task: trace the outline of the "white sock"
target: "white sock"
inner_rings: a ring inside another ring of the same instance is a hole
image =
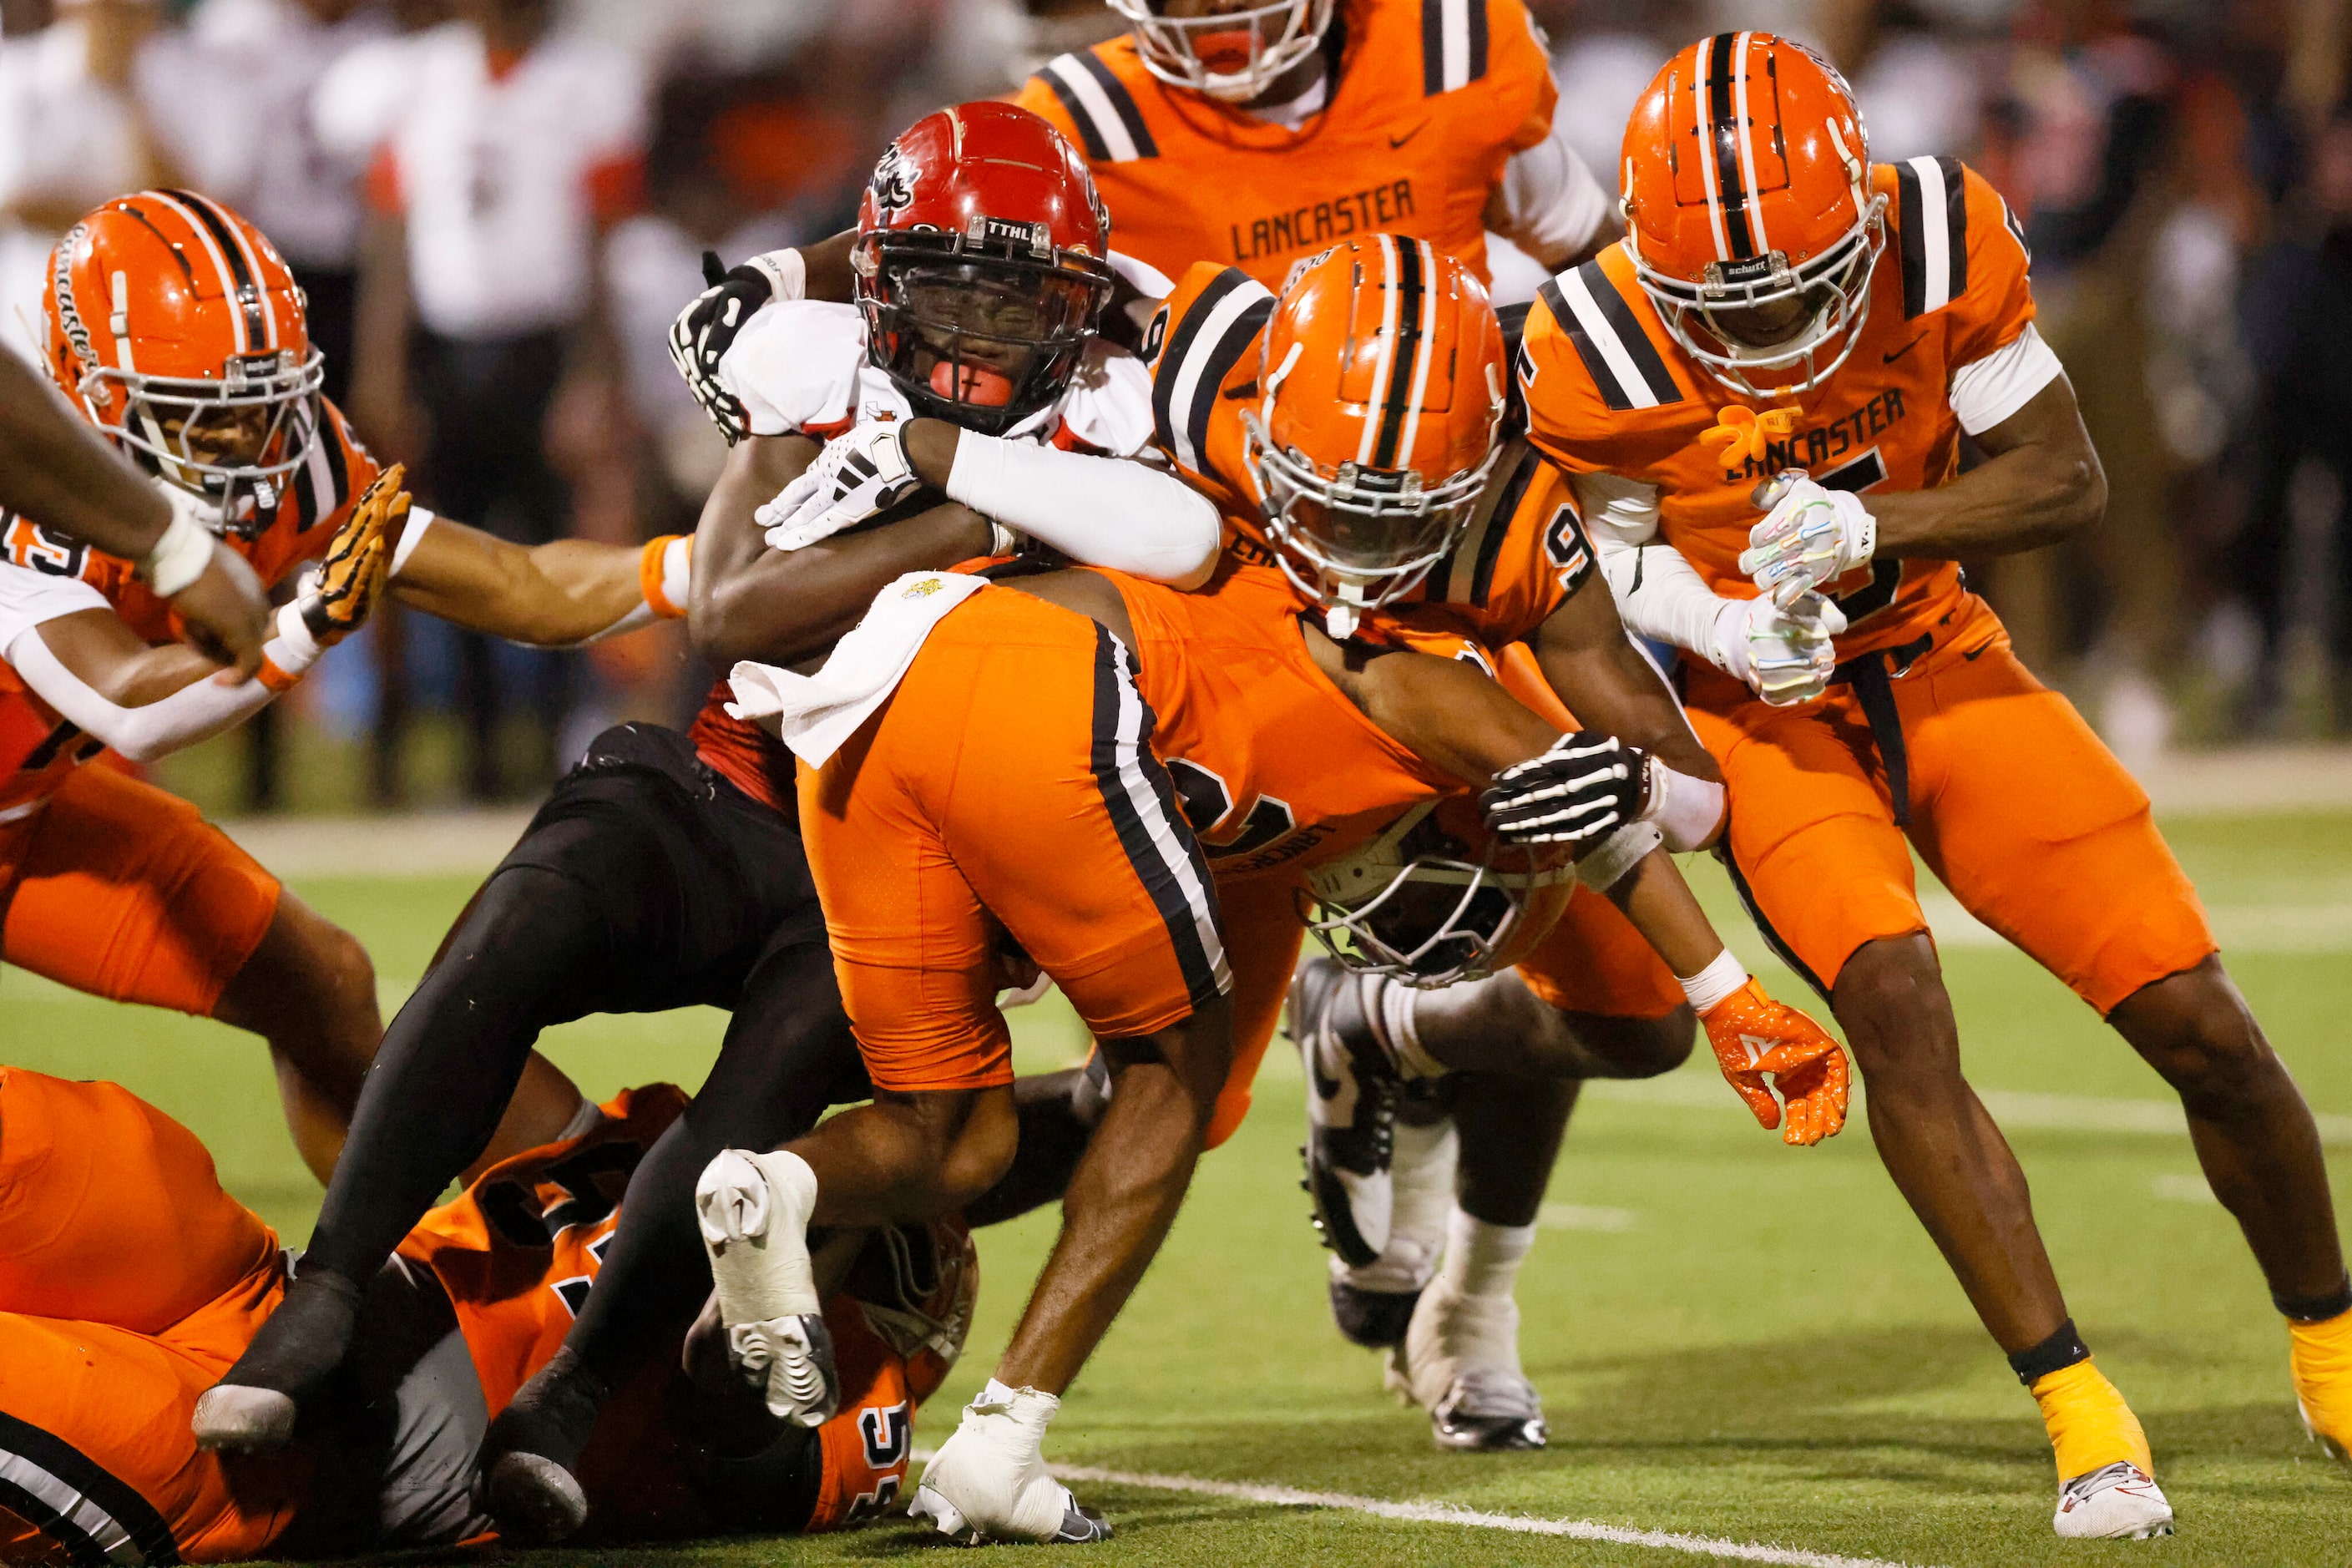
[[[1456,1205],[1449,1217],[1447,1246],[1441,1271],[1445,1281],[1459,1296],[1507,1300],[1512,1297],[1519,1269],[1535,1239],[1535,1226],[1507,1226],[1491,1225],[1475,1218]]]
[[[1451,1070],[1424,1051],[1418,1037],[1416,1009],[1421,994],[1419,989],[1380,977],[1371,982],[1376,988],[1368,1009],[1404,1078],[1409,1079],[1442,1078]]]
[[[1329,1261],[1332,1273],[1360,1289],[1402,1294],[1424,1288],[1435,1274],[1453,1205],[1457,1161],[1454,1125],[1448,1120],[1424,1126],[1400,1121],[1395,1127],[1392,1218],[1388,1246],[1378,1258],[1360,1268],[1349,1268],[1334,1255]]]

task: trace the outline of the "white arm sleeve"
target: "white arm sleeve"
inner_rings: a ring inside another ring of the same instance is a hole
[[[1510,157],[1486,214],[1491,228],[1545,263],[1583,251],[1609,218],[1610,200],[1580,156],[1568,144],[1561,121],[1557,117],[1546,140]]]
[[[5,650],[5,658],[30,688],[64,718],[134,763],[149,763],[236,726],[271,701],[278,693],[257,679],[225,684],[215,678],[202,679],[155,703],[135,708],[121,708],[89,687],[57,658],[37,629],[23,631]]]
[[[1744,679],[1746,675],[1727,661],[1717,632],[1726,612],[1738,603],[1715,595],[1678,550],[1658,540],[1657,488],[1603,471],[1571,475],[1571,486],[1623,622],[1631,632],[1695,652],[1727,672]]]
[[[2063,372],[2062,364],[2030,321],[2009,344],[1954,371],[1949,401],[1962,428],[1974,437],[2005,421]]]
[[[963,431],[944,491],[951,499],[1059,550],[1075,560],[1185,588],[1196,587],[1212,574],[1222,542],[1222,522],[1214,504],[1171,474],[1132,461],[1084,455],[1023,441],[988,437]]]

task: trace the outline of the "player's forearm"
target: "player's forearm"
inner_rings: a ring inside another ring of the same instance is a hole
[[[2105,512],[2107,490],[2103,467],[2077,411],[2072,388],[2061,375],[2011,417],[1978,437],[1993,456],[1948,484],[1930,490],[1865,495],[1863,499],[1876,522],[1876,555],[1892,558],[1962,559],[2027,552],[2057,542],[2095,522]]]
[[[1653,850],[1606,890],[1606,894],[1676,976],[1697,975],[1724,951],[1724,944],[1666,850]]]
[[[41,627],[21,634],[8,651],[16,674],[63,718],[134,763],[151,763],[234,727],[275,699],[280,689],[259,679],[233,680],[193,651],[173,645],[156,648],[94,672],[98,683],[85,679],[51,647]]]
[[[1646,657],[1633,646],[1608,593],[1589,584],[1539,626],[1532,646],[1548,683],[1578,721],[1654,753],[1679,771],[1703,779],[1719,780],[1716,762],[1698,741],[1672,690]]]
[[[19,511],[49,528],[126,560],[141,561],[153,549],[171,521],[171,509],[164,498],[87,426],[63,409],[32,370],[13,354],[0,358],[0,507]]]
[[[1541,753],[1559,739],[1559,731],[1508,693],[1500,684],[1472,663],[1413,652],[1392,652],[1364,660],[1347,669],[1341,687],[1375,725],[1425,762],[1475,789],[1485,788],[1497,772]]]
[[[436,517],[392,581],[393,593],[405,605],[470,629],[530,646],[554,647],[577,646],[655,619],[664,606],[647,602],[646,549],[565,540],[529,549]]]

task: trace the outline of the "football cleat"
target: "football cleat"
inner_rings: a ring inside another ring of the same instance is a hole
[[[1429,1122],[1406,1115],[1396,1122],[1393,1144],[1393,1203],[1388,1244],[1372,1265],[1352,1269],[1335,1255],[1329,1260],[1328,1295],[1334,1321],[1342,1335],[1355,1344],[1380,1351],[1402,1345],[1420,1296],[1436,1271],[1444,1245],[1455,1184],[1458,1141],[1450,1118]],[[1403,1098],[1409,1108],[1416,1089],[1432,1080],[1409,1084]]]
[[[938,1531],[969,1545],[993,1539],[1054,1543],[1083,1543],[1108,1539],[1112,1529],[1099,1512],[1081,1507],[1066,1487],[1051,1476],[1042,1458],[1043,1436],[1060,1403],[1057,1398],[1031,1388],[1007,1389],[992,1381],[964,1410],[959,1426],[927,1466],[908,1512],[931,1521]]]
[[[1336,1326],[1348,1341],[1367,1349],[1383,1350],[1402,1344],[1423,1290],[1388,1291],[1359,1288],[1349,1279],[1353,1271],[1338,1265],[1334,1258],[1335,1269],[1328,1281],[1329,1302]]]
[[[806,1246],[807,1218],[815,1198],[814,1175],[798,1156],[781,1151],[761,1155],[729,1149],[713,1159],[697,1184],[697,1213],[717,1291],[730,1362],[751,1386],[762,1390],[771,1414],[803,1426],[818,1427],[839,1408],[840,1384]]]
[[[609,1393],[601,1379],[583,1366],[569,1347],[563,1347],[523,1385],[490,1425],[481,1446],[481,1467],[477,1478],[478,1504],[496,1521],[501,1536],[516,1542],[555,1543],[569,1538],[586,1522],[590,1505],[572,1468],[593,1431],[598,1415]]]
[[[293,1440],[300,1402],[319,1389],[341,1363],[352,1342],[361,1292],[352,1283],[327,1268],[302,1271],[299,1265],[278,1307],[218,1384],[199,1396],[192,1412],[191,1429],[199,1447],[214,1451],[246,1452],[280,1448]]]
[[[1522,1373],[1517,1346],[1518,1308],[1509,1297],[1464,1296],[1443,1275],[1423,1292],[1402,1349],[1392,1352],[1385,1381],[1390,1388],[1430,1413],[1433,1438],[1441,1447],[1460,1450],[1521,1450],[1545,1447],[1549,1434],[1538,1392]]]
[[[1291,984],[1286,1018],[1286,1031],[1300,1049],[1308,1086],[1308,1142],[1301,1148],[1314,1221],[1327,1245],[1351,1268],[1371,1266],[1388,1245],[1394,1198],[1392,1169],[1395,1114],[1401,1079],[1391,1055],[1373,1035],[1361,994],[1365,984],[1335,960],[1318,956],[1302,962]]]
[[[2053,1520],[2055,1533],[2065,1539],[2147,1539],[2174,1534],[2173,1510],[2156,1482],[2137,1465],[2119,1461],[2063,1483]]]

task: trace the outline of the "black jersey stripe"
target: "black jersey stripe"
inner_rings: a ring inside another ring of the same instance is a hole
[[[1423,72],[1424,96],[1433,97],[1442,94],[1446,89],[1444,52],[1444,0],[1422,0],[1422,44]]]
[[[1201,371],[1186,413],[1186,432],[1201,473],[1231,485],[1240,477],[1214,473],[1210,456],[1210,427],[1216,402],[1228,377],[1245,353],[1252,347],[1270,319],[1276,301],[1270,295],[1244,308],[1230,322],[1215,342],[1204,351]]]
[[[1940,157],[1896,163],[1898,237],[1906,319],[1914,318],[1961,298],[1967,288],[1967,226],[1965,170],[1957,159]],[[1943,189],[1938,212],[1927,210],[1934,196],[1917,164],[1930,162],[1938,174]],[[1937,268],[1928,248],[1929,225],[1941,225],[1945,249],[1944,267]]]
[[[1948,268],[1948,298],[1957,300],[1965,294],[1968,285],[1968,233],[1965,172],[1959,159],[1940,155],[1935,160],[1943,176],[1945,190],[1945,210],[1942,216],[1947,227],[1947,251]]]
[[[1680,402],[1682,394],[1664,361],[1631,307],[1596,258],[1579,269],[1590,293],[1599,304],[1604,317],[1632,359],[1651,396],[1660,405]]]
[[[38,1541],[54,1544],[76,1568],[111,1568],[111,1560],[104,1547],[89,1532],[35,1492],[0,1474],[0,1509],[16,1515],[35,1530]],[[45,1562],[43,1554],[37,1551],[22,1560],[33,1563]]]
[[[1711,43],[1709,70],[1706,84],[1709,121],[1708,131],[1716,163],[1717,188],[1724,216],[1727,240],[1734,259],[1750,259],[1756,253],[1747,210],[1748,195],[1741,171],[1739,140],[1742,129],[1734,108],[1733,81],[1737,33],[1717,34]]]
[[[181,1562],[172,1532],[159,1511],[138,1490],[63,1440],[13,1415],[0,1413],[0,1458],[47,1476],[110,1517],[125,1533],[143,1563],[167,1568]]]
[[[1371,466],[1381,470],[1399,467],[1399,449],[1423,342],[1422,321],[1427,286],[1423,266],[1423,242],[1400,237],[1391,237],[1398,265],[1398,328],[1391,353],[1390,374]]]
[[[1566,302],[1555,279],[1547,279],[1538,288],[1538,297],[1568,337],[1609,408],[1614,411],[1629,411],[1634,405],[1625,387],[1584,326],[1580,319]]]
[[[1110,102],[1135,150],[1134,154],[1139,159],[1158,157],[1156,144],[1132,95],[1093,49],[1076,52],[1070,58],[1096,81]]]
[[[1087,106],[1054,69],[1048,68],[1037,73],[1032,79],[1044,83],[1066,112],[1077,132],[1088,163],[1099,163],[1111,161],[1110,151]]]
[[[1488,52],[1488,20],[1486,0],[1464,0],[1467,10],[1468,53],[1467,79],[1473,81],[1480,79],[1486,74]]]
[[[1530,446],[1509,476],[1488,524],[1473,574],[1469,602],[1475,607],[1486,608],[1504,544],[1514,530],[1517,511],[1543,458]]]
[[[1894,165],[1897,180],[1896,213],[1906,319],[1914,318],[1925,312],[1927,289],[1926,248],[1921,221],[1923,195],[1919,175],[1908,162],[1898,161]]]
[[[1172,325],[1154,374],[1153,396],[1156,441],[1172,456],[1177,452],[1172,405],[1174,387],[1199,336],[1222,299],[1250,280],[1246,273],[1229,267],[1208,283],[1196,297],[1181,320]]]

